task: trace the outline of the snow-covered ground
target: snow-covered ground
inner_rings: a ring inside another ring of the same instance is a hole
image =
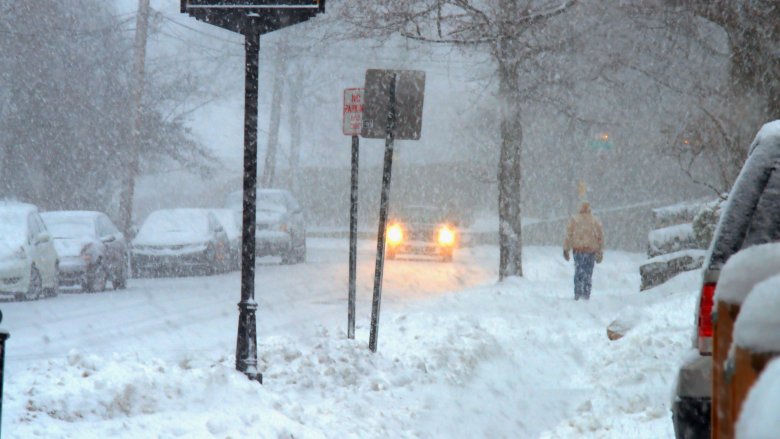
[[[672,438],[669,404],[675,372],[689,349],[699,272],[687,272],[658,288],[640,294],[638,268],[645,255],[608,251],[595,273],[593,295],[589,302],[574,302],[572,290],[573,266],[563,261],[558,247],[528,247],[524,253],[525,277],[496,283],[497,247],[463,249],[452,264],[415,260],[387,261],[377,354],[367,350],[373,270],[373,242],[360,242],[357,340],[346,339],[347,245],[346,240],[311,239],[308,264],[282,267],[273,259],[261,259],[257,268],[258,352],[265,385],[254,384],[233,370],[240,280],[237,272],[209,277],[132,279],[127,290],[97,294],[63,294],[52,300],[0,304],[5,316],[2,326],[12,334],[7,344],[2,434],[4,438],[208,437],[229,438],[389,437],[496,438]],[[619,315],[630,315],[636,324],[621,340],[608,341],[605,327]]]

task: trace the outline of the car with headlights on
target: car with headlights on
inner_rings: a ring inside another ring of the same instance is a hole
[[[30,204],[11,202],[0,202],[0,295],[9,295],[18,300],[33,300],[46,296],[56,296],[58,284],[58,258],[50,235],[35,206]]]
[[[229,244],[226,232],[210,209],[194,208],[178,208],[153,211],[145,220],[132,243],[132,265],[134,274],[138,275],[151,274],[155,275],[170,272],[177,274],[189,274],[197,272],[215,273],[226,270],[229,262]]]
[[[128,248],[126,239],[106,214],[95,211],[49,211],[40,214],[52,237],[60,262],[60,287],[78,287],[87,292],[97,292],[104,291],[109,280],[114,289],[125,289],[128,275]]]
[[[406,206],[401,208],[396,212],[391,212],[386,233],[387,250],[386,252],[388,259],[395,259],[398,254],[409,254],[435,256],[440,258],[444,262],[451,262],[459,241],[457,221],[450,216],[445,209],[434,206]]]

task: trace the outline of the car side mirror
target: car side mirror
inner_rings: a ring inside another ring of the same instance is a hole
[[[116,241],[116,236],[114,235],[108,235],[101,238],[101,242],[106,243],[110,243]]]
[[[51,241],[51,235],[46,232],[42,232],[37,235],[37,236],[35,240],[36,245],[49,242]]]

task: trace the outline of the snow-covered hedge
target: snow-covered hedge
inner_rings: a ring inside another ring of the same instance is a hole
[[[652,209],[653,223],[655,228],[662,228],[684,223],[690,223],[703,206],[703,202],[684,202],[668,206]]]
[[[648,257],[653,257],[682,250],[700,248],[698,242],[694,235],[692,223],[685,223],[653,230],[648,235]]]
[[[640,266],[640,273],[641,279],[640,292],[661,284],[678,274],[682,272],[700,268],[703,264],[706,254],[706,250],[694,249],[687,249],[676,252],[657,256],[650,259],[644,264]]]
[[[692,224],[695,239],[696,239],[700,248],[708,248],[713,237],[715,229],[720,217],[722,207],[725,201],[724,199],[719,199],[705,204],[694,217]]]

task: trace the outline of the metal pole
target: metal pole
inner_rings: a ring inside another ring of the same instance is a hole
[[[369,343],[369,347],[372,352],[377,352],[378,323],[380,311],[386,236],[386,226],[387,222],[393,153],[394,133],[396,122],[396,87],[397,75],[393,73],[389,88],[390,103],[388,111],[383,176],[380,203],[380,210],[377,243],[377,251],[372,306],[371,327]]]
[[[5,346],[6,340],[11,336],[7,331],[0,329],[0,438],[2,435],[1,431],[2,419],[2,407],[3,391],[4,369]],[[2,313],[0,310],[0,322],[2,322]]]
[[[356,298],[357,232],[358,202],[358,182],[359,160],[359,139],[357,135],[352,135],[352,156],[351,179],[350,208],[350,245],[349,268],[348,316],[348,339],[355,339],[355,312]]]
[[[238,305],[239,315],[236,354],[236,369],[246,374],[249,379],[262,382],[262,374],[257,371],[256,326],[255,312],[258,306],[254,299],[255,259],[255,236],[257,165],[258,80],[259,46],[259,34],[249,31],[245,36],[245,104],[244,149],[243,202],[242,238],[241,301]]]

